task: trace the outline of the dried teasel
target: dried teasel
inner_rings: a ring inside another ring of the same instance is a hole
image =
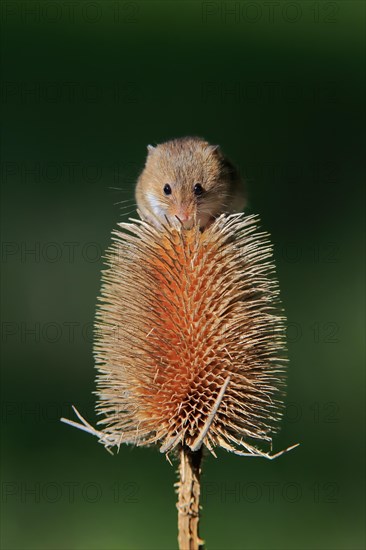
[[[102,276],[103,281],[96,322],[95,357],[98,370],[97,382],[98,412],[102,417],[96,431],[79,415],[82,425],[67,421],[94,434],[109,449],[124,443],[140,446],[156,444],[166,454],[178,449],[181,458],[178,508],[180,512],[180,548],[197,548],[199,544],[197,529],[198,517],[200,458],[203,446],[215,455],[215,448],[220,447],[241,455],[275,457],[262,450],[259,446],[266,444],[271,450],[272,436],[281,417],[285,367],[285,319],[280,306],[278,283],[275,279],[271,245],[267,234],[258,230],[259,217],[235,214],[221,217],[201,233],[197,224],[189,230],[167,224],[159,228],[140,220],[120,224],[120,230],[113,232],[113,242],[107,254],[107,267]]]

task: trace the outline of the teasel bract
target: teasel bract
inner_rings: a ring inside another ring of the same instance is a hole
[[[236,454],[271,458],[272,437],[280,420],[283,404],[285,359],[285,319],[282,311],[269,236],[258,229],[259,217],[235,214],[221,216],[202,232],[197,224],[189,229],[167,223],[159,228],[139,219],[120,224],[120,229],[113,232],[113,242],[106,255],[107,267],[102,276],[102,288],[98,306],[94,349],[97,369],[97,412],[103,417],[98,423],[101,429],[92,431],[108,449],[123,443],[139,446],[158,445],[162,453],[180,456],[180,480],[178,484],[179,536],[180,548],[199,548],[200,542],[198,531],[201,454],[204,447],[215,456],[215,448],[221,447]]]

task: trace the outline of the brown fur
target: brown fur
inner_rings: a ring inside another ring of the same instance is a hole
[[[136,199],[138,208],[142,216],[152,222],[164,222],[166,216],[169,221],[174,223],[178,218],[189,228],[196,217],[201,227],[205,227],[221,214],[241,211],[245,204],[245,199],[243,186],[240,176],[232,164],[223,155],[218,146],[211,145],[203,139],[194,137],[187,137],[166,142],[155,147],[149,146],[145,167],[138,180],[136,188]],[[195,183],[200,183],[204,190],[202,196],[196,196],[193,191]],[[169,195],[164,195],[164,184],[169,184],[173,192]]]

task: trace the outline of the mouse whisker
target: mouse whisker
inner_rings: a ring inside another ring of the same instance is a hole
[[[136,206],[136,202],[132,200],[130,201],[119,201],[113,204],[116,205],[120,205],[122,204],[121,208],[128,208],[132,206]]]
[[[128,216],[136,212],[136,210],[134,209],[128,212],[124,212],[123,211],[122,216]]]

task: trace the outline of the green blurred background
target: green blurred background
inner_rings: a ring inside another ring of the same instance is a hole
[[[147,144],[185,135],[198,135],[220,145],[246,176],[250,197],[250,211],[260,214],[264,228],[272,234],[283,300],[288,317],[289,365],[287,407],[282,431],[274,443],[277,450],[300,441],[301,447],[275,461],[242,458],[222,452],[204,461],[201,531],[209,549],[364,549],[364,411],[363,176],[362,153],[364,142],[364,3],[356,1],[232,2],[48,1],[2,2],[3,77],[2,230],[2,469],[1,536],[3,549],[167,549],[176,547],[175,471],[155,449],[123,447],[113,458],[92,437],[58,422],[61,416],[73,418],[71,403],[94,425],[94,374],[91,332],[102,267],[101,253],[109,245],[111,230],[133,210],[133,185],[144,162]]]

